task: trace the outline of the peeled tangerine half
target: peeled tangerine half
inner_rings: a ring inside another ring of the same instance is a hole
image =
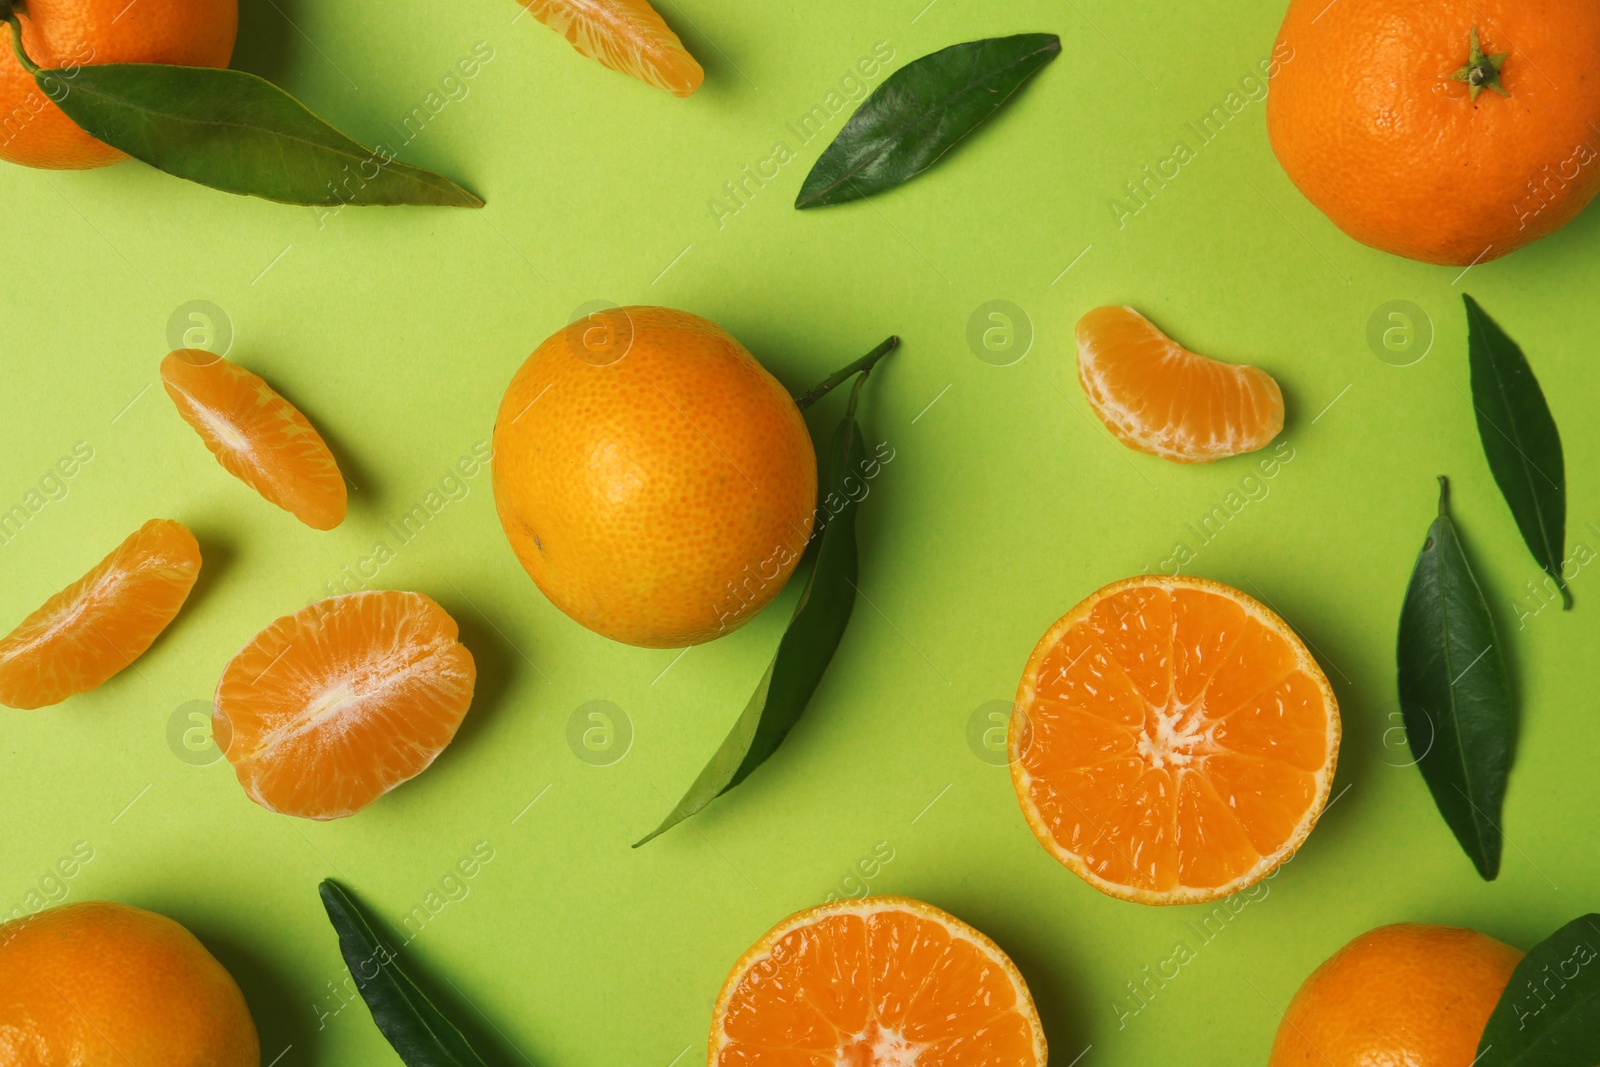
[[[70,696],[97,688],[141,656],[179,612],[198,576],[202,561],[197,541],[185,526],[170,520],[150,520],[84,576],[56,594],[0,642],[0,703],[23,710],[57,704]]]
[[[703,83],[704,71],[655,9],[645,0],[521,0],[525,7],[543,24],[563,35],[576,50],[610,68],[686,99]]]
[[[274,622],[241,650],[226,666],[214,700],[213,732],[249,797],[270,811],[327,821],[351,815],[427,768],[453,738],[472,700],[476,674],[473,656],[459,641],[457,623],[429,597],[411,592],[367,591],[328,598]]]
[[[1028,988],[1013,962],[985,935],[936,907],[908,898],[885,896],[834,902],[796,914],[773,928],[743,955],[731,970],[714,1008],[709,1045],[709,1067],[896,1067],[1044,1067],[1047,1046]]]
[[[187,349],[172,351],[161,363],[162,383],[182,416],[199,434],[224,468],[248,484],[268,501],[288,511],[314,529],[329,530],[341,524],[347,510],[345,481],[330,450],[304,415],[255,374],[212,353]]]
[[[1022,677],[1009,734],[1013,782],[1025,817],[1045,849],[1090,884],[1110,895],[1147,904],[1184,904],[1213,900],[1251,886],[1285,862],[1310,832],[1327,801],[1342,731],[1335,697],[1328,680],[1298,637],[1277,614],[1235,589],[1201,578],[1144,576],[1113,583],[1086,599],[1049,629],[1033,651]]]
[[[1082,317],[1077,326],[1079,380],[1096,414],[1120,441],[1132,448],[1177,462],[1200,463],[1259,449],[1269,443],[1283,429],[1284,405],[1280,388],[1272,377],[1255,366],[1222,363],[1180,347],[1132,307],[1098,307]]]

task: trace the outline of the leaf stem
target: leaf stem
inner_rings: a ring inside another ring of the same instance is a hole
[[[832,375],[808,391],[794,398],[797,407],[803,410],[857,373],[861,373],[863,381],[865,376],[880,359],[898,346],[900,342],[898,336],[891,335],[867,354]],[[851,409],[853,414],[855,401],[852,396]]]
[[[1446,476],[1441,475],[1437,477],[1440,487],[1440,492],[1438,508],[1438,513],[1440,517],[1449,517],[1448,505],[1449,501],[1449,482]]]

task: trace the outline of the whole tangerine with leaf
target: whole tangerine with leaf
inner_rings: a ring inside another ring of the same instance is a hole
[[[14,14],[26,54],[41,68],[63,71],[60,84],[72,92],[72,73],[81,66],[114,63],[146,63],[225,68],[231,60],[238,24],[238,0],[25,0],[3,0],[0,14]],[[14,53],[16,29],[0,27],[7,39],[0,51],[0,159],[36,168],[57,169],[90,169],[126,160],[126,154],[94,138],[73,121],[42,90]]]
[[[1592,69],[1600,48],[1600,7],[1585,0],[1336,0],[1291,0],[1277,43],[1287,57],[1270,81],[1265,120],[1273,150],[1294,185],[1344,232],[1371,247],[1430,263],[1464,265],[1494,260],[1571,222],[1600,189],[1600,84]]]
[[[624,643],[646,647],[683,647],[711,640],[740,626],[778,595],[797,565],[812,534],[817,494],[815,450],[799,406],[781,384],[728,331],[697,315],[661,307],[610,308],[579,319],[545,340],[516,373],[501,402],[493,435],[492,484],[501,525],[522,565],[551,603],[587,628]]]
[[[1269,1067],[1362,1067],[1380,1064],[1403,1064],[1409,1067],[1469,1067],[1477,1061],[1481,1033],[1524,953],[1474,930],[1417,923],[1402,923],[1377,928],[1355,938],[1316,969],[1300,987],[1283,1015],[1268,1061]]]

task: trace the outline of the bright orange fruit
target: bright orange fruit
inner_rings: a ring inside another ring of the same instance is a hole
[[[693,94],[703,82],[703,69],[647,0],[521,0],[526,8],[542,23],[564,36],[576,50],[606,66],[684,98]]]
[[[197,431],[221,465],[272,503],[289,511],[313,529],[328,530],[340,525],[348,508],[345,483],[330,449],[303,414],[256,375],[215,354],[200,350],[175,350],[162,360],[161,377],[166,390],[183,418]]]
[[[226,666],[214,699],[213,731],[250,799],[273,811],[321,821],[350,816],[427,768],[453,738],[470,705],[476,678],[474,658],[459,641],[457,624],[440,606],[422,594],[392,591],[366,591],[329,598],[276,621],[242,649]]]
[[[682,647],[711,640],[740,627],[782,590],[806,548],[817,511],[817,460],[804,418],[786,390],[739,341],[714,323],[690,313],[659,307],[613,308],[565,327],[544,341],[518,370],[502,399],[493,435],[493,490],[502,527],[519,560],[549,601],[581,624],[612,639],[646,647]]]
[[[1316,969],[1301,986],[1283,1016],[1269,1059],[1269,1067],[1374,1067],[1379,1064],[1412,1067],[1469,1067],[1477,1061],[1480,1034],[1524,953],[1470,929],[1409,923],[1382,927],[1357,937]]]
[[[84,576],[49,599],[0,642],[0,703],[23,710],[56,704],[70,696],[97,688],[141,656],[176,616],[197,579],[202,562],[198,544],[188,528],[171,520],[151,520],[130,536]]]
[[[710,1067],[1044,1067],[1046,1043],[1028,988],[1013,962],[985,935],[938,908],[909,898],[886,896],[834,902],[798,913],[773,928],[737,960],[714,1007],[709,1046]]]
[[[260,1067],[258,1034],[241,991],[227,971],[187,929],[164,916],[117,903],[92,901],[62,905],[0,925],[0,1065],[21,1067]]]
[[[1341,733],[1336,698],[1324,674],[1295,633],[1274,612],[1233,588],[1200,578],[1144,576],[1113,583],[1084,600],[1047,631],[1028,660],[1017,695],[1009,736],[1014,786],[1028,824],[1049,853],[1095,887],[1112,896],[1149,904],[1195,903],[1228,895],[1259,881],[1287,859],[1309,834],[1328,798]]]
[[[1104,306],[1086,313],[1077,324],[1078,377],[1093,410],[1119,440],[1132,448],[1177,462],[1200,463],[1259,449],[1271,441],[1283,428],[1284,402],[1276,380],[1257,367],[1219,362],[1179,346],[1133,308]]]

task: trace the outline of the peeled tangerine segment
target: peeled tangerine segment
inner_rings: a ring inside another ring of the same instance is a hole
[[[1147,576],[1114,583],[1083,601],[1047,631],[1030,658],[1019,689],[1010,737],[1013,780],[1024,815],[1044,848],[1085,880],[1110,895],[1150,904],[1192,903],[1223,897],[1259,881],[1287,859],[1309,833],[1327,800],[1341,736],[1337,704],[1326,678],[1297,635],[1273,612],[1237,590],[1200,578]]]
[[[314,529],[329,530],[341,524],[347,510],[345,481],[329,448],[304,415],[255,374],[212,353],[200,350],[174,350],[162,361],[161,376],[166,390],[183,418],[197,431],[221,465],[272,503],[288,511]]]
[[[476,675],[473,657],[459,641],[456,621],[430,598],[411,592],[368,591],[329,598],[273,623],[241,650],[225,668],[214,702],[213,731],[250,799],[271,811],[326,821],[351,815],[428,767],[454,736],[471,703]]]
[[[521,0],[526,8],[542,23],[564,36],[576,50],[608,67],[684,98],[693,94],[702,83],[705,72],[658,13],[646,0]]]
[[[1120,441],[1132,448],[1177,462],[1201,463],[1262,448],[1282,431],[1284,415],[1283,397],[1275,379],[1257,367],[1216,361],[1180,347],[1132,307],[1098,307],[1081,318],[1077,327],[1079,380],[1094,411]]]
[[[0,703],[18,709],[33,709],[58,703],[70,696],[97,688],[141,656],[179,612],[198,576],[202,561],[197,541],[185,526],[170,520],[150,520],[80,579],[57,593],[0,642]]]
[[[1045,1041],[1029,991],[1011,960],[982,933],[931,905],[899,896],[833,902],[792,916],[769,932],[733,966],[715,1006],[710,1039],[711,1067],[838,1067],[861,1064],[916,1064],[920,1067],[1041,1067],[1046,1061]]]

